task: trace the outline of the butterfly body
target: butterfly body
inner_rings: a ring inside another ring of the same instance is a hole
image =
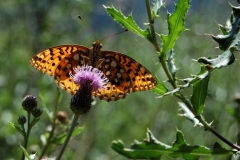
[[[93,43],[92,48],[88,48],[84,46],[76,45],[63,45],[50,48],[43,51],[34,56],[30,61],[31,65],[37,69],[51,76],[53,76],[58,86],[63,89],[72,94],[75,94],[80,87],[80,86],[74,83],[72,78],[69,73],[75,74],[73,68],[80,67],[84,65],[88,65],[92,66],[101,70],[109,80],[105,88],[102,88],[96,91],[93,91],[92,94],[100,99],[111,101],[120,99],[124,98],[131,92],[148,90],[152,89],[156,87],[156,81],[154,77],[146,68],[136,61],[126,55],[117,52],[111,51],[102,51],[102,45],[99,40]]]

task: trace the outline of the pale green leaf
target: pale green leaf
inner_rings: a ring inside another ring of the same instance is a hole
[[[140,28],[135,22],[133,19],[132,15],[130,15],[127,17],[124,16],[121,11],[117,10],[113,7],[103,6],[105,8],[109,15],[113,17],[113,19],[129,30],[144,38],[146,38],[151,41],[151,37],[149,29],[144,30],[140,29]]]

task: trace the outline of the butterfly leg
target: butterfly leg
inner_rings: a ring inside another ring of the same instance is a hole
[[[90,58],[86,56],[82,55],[81,56],[83,59],[82,65],[89,65],[90,61]]]
[[[97,68],[101,68],[101,66],[105,60],[106,59],[102,58],[100,59],[99,60],[99,65],[98,63]]]

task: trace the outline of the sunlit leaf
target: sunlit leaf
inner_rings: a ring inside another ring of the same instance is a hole
[[[228,29],[220,24],[218,24],[219,28],[219,29],[223,35],[227,35],[228,33]]]
[[[154,18],[159,16],[159,12],[160,8],[164,5],[163,4],[162,0],[156,0],[154,3],[152,10],[153,15],[151,16]]]
[[[26,159],[28,160],[32,160],[35,159],[30,157],[30,156],[24,147],[20,144],[20,148],[21,148],[24,154]]]
[[[178,102],[179,106],[181,111],[183,111],[183,113],[178,115],[182,116],[186,117],[186,118],[194,123],[194,126],[198,125],[199,126],[203,126],[203,124],[199,122],[199,121],[196,117],[184,103],[180,102]]]
[[[169,34],[167,35],[161,35],[161,37],[163,41],[162,51],[164,55],[171,49],[174,47],[176,41],[179,37],[181,33],[181,32],[185,30],[184,26],[185,20],[185,16],[188,10],[189,6],[189,4],[190,0],[179,0],[176,6],[176,8],[173,14],[168,14],[168,24]]]
[[[121,11],[117,10],[113,7],[103,6],[106,10],[110,16],[112,16],[114,20],[115,20],[123,26],[129,30],[144,38],[146,38],[151,41],[151,37],[149,29],[144,30],[140,29],[140,28],[135,22],[133,19],[132,15],[130,15],[127,17],[124,16]]]
[[[22,129],[11,122],[9,122],[10,126],[17,131],[24,137],[25,135],[24,131]]]
[[[173,59],[174,53],[172,49],[170,51],[169,49],[169,53],[168,51],[166,62],[168,66],[168,68],[174,80],[175,80],[175,76],[177,69],[174,62],[174,57]]]
[[[161,95],[165,94],[168,90],[167,89],[161,82],[157,77],[156,79],[157,83],[157,87],[152,90],[159,95]]]
[[[220,25],[221,28],[220,29],[222,33],[222,34],[215,36],[212,35],[212,37],[217,43],[218,41],[219,47],[220,49],[225,51],[226,50],[230,47],[235,46],[237,46],[239,51],[239,46],[240,36],[239,32],[240,26],[240,8],[232,6],[232,12],[230,21],[231,20],[228,26],[224,27]]]
[[[204,146],[198,146],[196,145],[192,146],[186,143],[183,133],[179,130],[178,129],[176,135],[176,139],[171,147],[171,145],[169,145],[165,144],[157,140],[149,130],[148,130],[147,134],[147,138],[143,141],[141,142],[135,141],[133,145],[132,144],[130,148],[126,148],[121,140],[115,141],[114,140],[111,147],[115,150],[115,151],[124,156],[131,159],[160,159],[163,154],[166,154],[174,158],[178,158],[181,157],[186,160],[197,160],[201,156],[226,155],[230,155],[235,153],[231,150],[227,150],[223,148],[217,143],[215,143],[212,149],[208,148]]]
[[[187,84],[181,85],[179,85],[178,88],[175,89],[171,91],[169,91],[165,93],[158,97],[156,98],[161,98],[161,97],[169,95],[173,95],[178,96],[178,92],[181,91],[181,90],[189,87],[193,84],[206,78],[206,77],[210,75],[210,72],[208,70],[204,70],[206,71],[198,75],[196,75],[191,78],[186,78],[182,80]]]
[[[226,67],[230,65],[235,61],[235,57],[234,54],[233,54],[236,49],[236,47],[231,47],[222,54],[218,56],[219,57],[213,59],[209,58],[207,58],[203,57],[198,59],[198,62],[208,67],[213,69],[218,68]]]

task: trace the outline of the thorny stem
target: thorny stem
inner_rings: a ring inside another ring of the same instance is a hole
[[[152,37],[152,41],[151,41],[153,45],[154,45],[156,50],[158,53],[161,52],[161,49],[159,45],[158,44],[155,32],[154,23],[154,21],[152,17],[150,5],[149,0],[145,0],[148,14],[150,28]],[[164,56],[160,56],[159,59],[160,62],[163,68],[163,69],[167,76],[169,80],[169,81],[174,88],[177,88],[177,86],[172,76],[169,71],[167,66],[165,62]]]
[[[215,135],[221,140],[231,147],[236,149],[240,151],[240,146],[234,144],[229,141],[224,137],[221,135],[208,124],[204,119],[202,115],[195,117],[198,118],[199,121],[204,125],[205,129],[209,130],[210,131]]]
[[[177,97],[184,102],[184,103],[189,109],[203,125],[204,125],[205,129],[206,129],[211,132],[217,137],[225,143],[231,147],[240,151],[240,146],[234,144],[229,141],[215,130],[206,122],[202,116],[203,115],[197,116],[196,116],[196,112],[194,111],[192,106],[190,102],[185,98],[186,97],[179,92]],[[153,21],[150,5],[149,0],[145,0],[146,4],[149,21],[150,28],[152,36],[152,41],[151,41],[155,48],[158,53],[162,51],[161,50],[158,44],[155,32],[154,25],[154,19]],[[165,62],[164,56],[159,56],[159,60],[163,68],[163,69],[169,80],[169,81],[175,90],[177,87],[177,86]]]
[[[156,50],[158,53],[161,52],[160,45],[159,47],[155,32],[154,23],[154,19],[153,21],[150,5],[149,0],[145,0],[146,2],[146,4],[148,15],[150,28],[152,36],[152,41],[151,41],[153,45],[154,45]],[[175,90],[177,87],[177,86],[167,66],[165,61],[164,56],[159,56],[159,60],[163,68],[163,69],[167,76],[169,80],[169,81]],[[186,98],[179,92],[179,94],[178,98],[179,98],[185,103],[186,103],[190,104]],[[196,111],[194,111],[191,106],[187,105],[187,106],[193,113]]]
[[[68,132],[65,140],[63,145],[62,146],[58,156],[57,156],[56,160],[60,160],[65,150],[69,140],[70,140],[71,137],[75,127],[78,121],[79,117],[79,115],[75,114],[74,115],[71,126]]]

